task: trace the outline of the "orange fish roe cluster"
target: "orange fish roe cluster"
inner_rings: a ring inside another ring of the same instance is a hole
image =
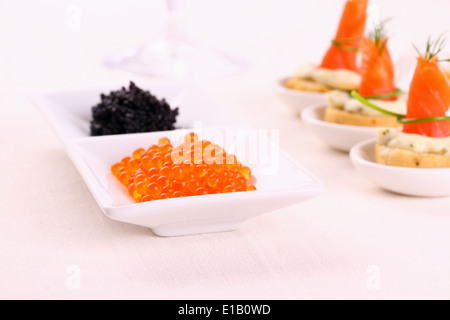
[[[153,145],[146,149],[141,148],[134,151],[131,157],[124,157],[122,161],[112,165],[111,170],[121,183],[127,187],[130,195],[138,202],[144,202],[162,199],[201,195],[250,191],[255,191],[257,187],[253,186],[255,180],[249,167],[244,166],[237,160],[235,155],[226,152],[223,148],[206,140],[200,141],[195,133],[191,133],[185,136],[183,144],[174,148],[168,138],[161,138],[157,145]]]

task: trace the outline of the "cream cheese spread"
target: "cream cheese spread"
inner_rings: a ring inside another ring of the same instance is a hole
[[[362,114],[368,116],[377,116],[381,115],[381,113],[371,108],[366,106],[358,100],[353,98],[349,93],[341,91],[335,90],[326,94],[326,97],[329,107],[336,109],[353,113],[357,113]],[[408,95],[404,94],[399,96],[397,100],[393,101],[373,100],[368,100],[372,103],[382,108],[395,113],[402,114],[406,114],[407,110],[407,103]]]
[[[376,131],[378,144],[392,148],[396,148],[421,153],[435,154],[439,155],[450,156],[450,137],[442,138],[436,138],[423,136],[415,134],[411,134],[403,133],[400,128],[377,128]]]

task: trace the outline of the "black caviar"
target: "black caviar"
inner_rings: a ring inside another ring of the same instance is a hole
[[[169,105],[164,99],[160,100],[150,93],[139,88],[131,81],[128,90],[124,87],[120,90],[116,91],[112,91],[109,95],[101,94],[101,102],[92,108],[92,114],[93,118],[90,125],[91,136],[95,136],[119,134],[161,131],[173,130],[179,112],[178,107],[172,110]]]

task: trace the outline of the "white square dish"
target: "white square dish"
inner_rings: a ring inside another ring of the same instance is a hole
[[[249,164],[257,181],[257,191],[199,196],[152,201],[138,204],[129,196],[126,188],[119,183],[110,170],[111,165],[132,153],[135,149],[156,144],[159,138],[166,135],[175,145],[181,143],[184,135],[190,132],[185,130],[174,130],[176,131],[84,138],[71,141],[68,146],[73,160],[104,213],[112,219],[151,228],[155,234],[162,236],[175,236],[233,230],[237,229],[248,219],[268,212],[302,202],[320,194],[323,187],[318,180],[268,140],[259,140],[258,145],[269,146],[271,158],[276,159],[271,164],[266,159],[260,158]],[[209,134],[203,130],[203,137],[213,142],[217,142],[221,145],[232,145],[236,141],[243,141],[247,131],[252,129],[213,129],[214,132],[230,137],[230,131],[236,135],[224,144],[216,139],[218,134]],[[251,146],[246,142],[240,145],[230,146],[234,150],[243,150],[236,153],[238,159],[248,159]],[[271,167],[275,162],[277,167]]]
[[[238,126],[239,121],[225,108],[195,89],[185,89],[175,86],[149,87],[152,93],[180,106],[180,123],[192,128],[195,121],[201,120],[203,125],[212,129],[180,130],[149,133],[116,135],[96,137],[89,137],[90,108],[98,101],[100,92],[109,93],[109,89],[98,89],[78,90],[46,94],[33,97],[34,102],[38,105],[55,130],[65,147],[68,154],[86,183],[102,211],[110,218],[119,221],[144,226],[152,229],[154,233],[160,236],[177,236],[233,230],[237,229],[248,219],[274,210],[293,205],[319,195],[323,189],[322,184],[312,175],[265,137],[245,124]],[[194,131],[200,136],[224,147],[227,151],[235,154],[242,163],[249,165],[257,179],[257,191],[199,196],[160,200],[143,203],[135,203],[125,188],[112,174],[110,168],[114,163],[131,154],[135,149],[156,144],[161,137],[169,137],[175,145],[181,143],[185,134]],[[258,137],[257,145],[251,138]]]
[[[100,93],[109,94],[112,90],[117,90],[120,88],[113,88],[103,87],[101,88],[94,88],[78,89],[31,95],[31,99],[37,106],[49,121],[60,138],[64,141],[70,139],[86,137],[90,137],[90,130],[91,108],[100,102]],[[207,95],[200,90],[194,87],[186,87],[178,85],[154,85],[141,88],[147,90],[160,99],[166,99],[172,109],[179,106],[179,115],[177,120],[176,128],[193,128],[196,121],[202,121],[203,126],[213,126],[236,125],[245,126],[246,124],[237,118],[230,110]]]

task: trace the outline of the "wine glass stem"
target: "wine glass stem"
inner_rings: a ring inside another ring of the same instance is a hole
[[[183,1],[181,0],[167,0],[167,5],[169,12],[171,15],[175,14],[179,14],[181,10],[182,9],[180,3]]]
[[[183,14],[183,10],[186,0],[167,0],[167,5],[169,13],[168,22],[168,31],[167,29],[168,34],[167,36],[172,39],[182,39],[187,37],[186,27]]]

